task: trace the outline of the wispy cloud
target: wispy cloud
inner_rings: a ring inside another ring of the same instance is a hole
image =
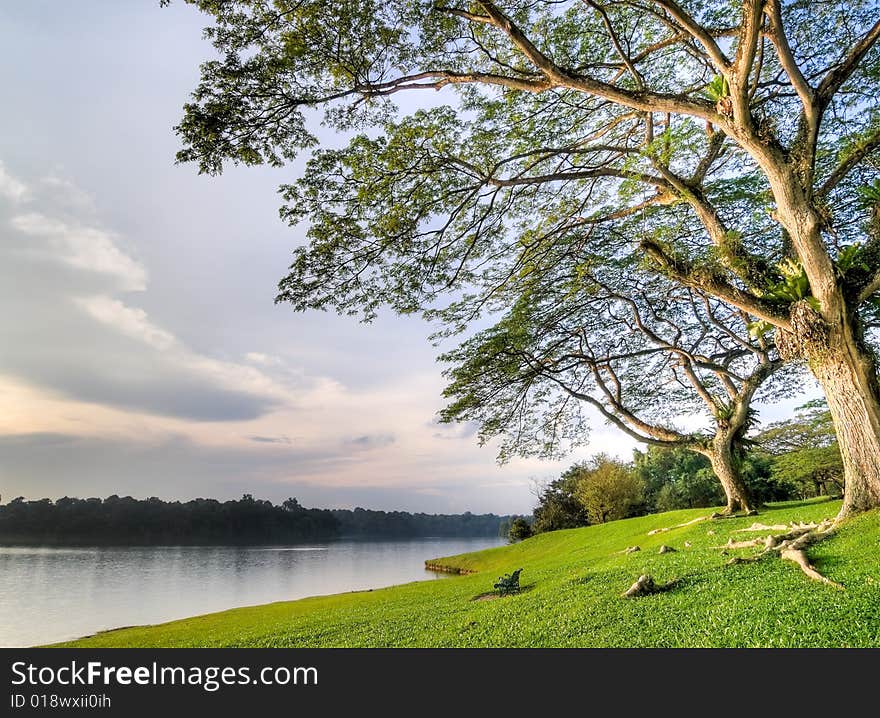
[[[245,360],[251,363],[269,367],[275,366],[279,366],[283,364],[283,360],[279,357],[273,356],[258,352],[249,352],[245,354]]]
[[[100,225],[94,200],[74,183],[54,173],[27,185],[4,171],[0,179],[3,195],[27,196],[27,212],[15,203],[0,202],[0,234],[18,237],[0,245],[0,299],[8,311],[0,319],[0,332],[10,339],[0,363],[0,374],[70,401],[70,411],[95,417],[98,407],[129,413],[129,417],[151,417],[186,422],[192,432],[202,435],[197,423],[252,421],[291,404],[297,393],[299,376],[267,355],[256,355],[257,363],[230,361],[190,347],[185,325],[173,331],[162,325],[162,313],[154,317],[146,309],[125,300],[121,293],[148,289],[148,269],[125,249],[128,239]],[[271,436],[275,431],[252,427],[245,432]],[[86,402],[91,407],[87,411],[77,402]],[[244,443],[243,432],[238,432],[238,440]]]
[[[192,350],[170,332],[153,322],[146,311],[105,295],[96,295],[87,297],[75,297],[72,302],[90,317],[110,329],[157,352],[157,370],[160,363],[172,363],[179,375],[190,375],[212,383],[219,392],[226,391],[241,392],[265,399],[267,406],[278,406],[291,403],[294,399],[294,390],[258,368],[233,362],[219,360]]]
[[[152,323],[144,310],[126,305],[121,301],[102,295],[75,298],[74,302],[94,319],[117,330],[127,336],[162,351],[168,350],[176,345],[177,341],[173,335]]]
[[[24,183],[9,173],[5,168],[4,164],[0,161],[0,195],[13,202],[18,203],[28,199],[30,192],[28,186]]]
[[[91,213],[95,211],[95,200],[93,196],[78,186],[72,181],[53,172],[40,179],[40,184],[51,192],[60,205],[74,211],[83,211]]]
[[[389,434],[365,434],[346,440],[345,444],[354,448],[366,450],[370,449],[381,448],[389,446],[396,442],[396,436]]]
[[[25,235],[46,241],[51,252],[46,252],[45,256],[65,263],[80,270],[99,273],[111,276],[119,282],[121,290],[142,291],[146,288],[147,272],[144,266],[117,247],[118,236],[111,232],[91,226],[70,223],[35,212],[14,216],[10,222],[11,226]]]

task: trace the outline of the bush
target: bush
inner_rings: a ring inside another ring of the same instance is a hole
[[[526,519],[522,517],[517,517],[512,521],[508,536],[510,542],[520,541],[528,538],[533,535],[532,527]]]
[[[633,472],[629,465],[601,454],[582,469],[576,488],[575,495],[587,512],[592,523],[602,523],[635,515],[643,512],[645,497],[645,482]]]

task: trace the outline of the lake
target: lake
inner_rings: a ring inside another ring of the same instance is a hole
[[[21,647],[65,640],[116,627],[157,623],[237,607],[446,577],[424,569],[424,560],[478,550],[503,544],[502,538],[427,538],[389,541],[341,540],[292,546],[252,547],[101,547],[97,548],[0,547],[0,647]]]

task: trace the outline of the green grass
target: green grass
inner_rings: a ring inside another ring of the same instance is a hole
[[[732,531],[758,520],[768,524],[816,520],[836,515],[839,502],[805,502],[774,505],[755,518],[707,521],[648,537],[648,530],[678,524],[709,513],[704,509],[679,511],[540,535],[519,544],[443,559],[442,563],[479,572],[449,579],[230,610],[159,625],[109,631],[61,645],[82,647],[185,646],[298,647],[496,646],[527,647],[628,646],[880,646],[880,511],[849,520],[835,536],[811,548],[810,557],[817,569],[846,587],[843,591],[809,580],[794,564],[769,557],[755,563],[724,566],[729,557],[711,546],[725,544]],[[474,597],[490,590],[498,575],[522,567],[523,593],[501,599],[474,602]],[[651,573],[659,583],[679,579],[673,590],[644,598],[623,600],[620,596],[641,573]],[[656,552],[662,543],[675,547],[678,552],[660,555]],[[620,552],[629,545],[639,545],[642,551],[625,556]]]

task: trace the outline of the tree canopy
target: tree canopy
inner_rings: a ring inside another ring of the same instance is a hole
[[[806,360],[824,388],[839,437],[848,486],[842,514],[880,504],[880,395],[869,337],[880,281],[880,240],[876,219],[880,190],[875,152],[880,145],[878,4],[870,1],[813,3],[766,0],[679,2],[672,0],[520,0],[441,3],[418,0],[272,0],[189,0],[213,19],[206,31],[219,56],[208,61],[178,129],[184,145],[177,157],[214,174],[227,162],[281,165],[305,149],[311,154],[303,177],[283,188],[288,222],[308,222],[308,246],[298,248],[277,297],[299,309],[332,309],[369,318],[384,304],[402,312],[426,311],[458,332],[482,315],[511,308],[505,289],[512,278],[548,272],[575,276],[585,253],[602,264],[626,254],[684,287],[705,293],[748,315],[754,335],[771,334],[785,359]],[[321,148],[310,127],[319,107],[326,125],[353,135],[344,148]],[[447,103],[408,111],[396,98],[446,88]]]

